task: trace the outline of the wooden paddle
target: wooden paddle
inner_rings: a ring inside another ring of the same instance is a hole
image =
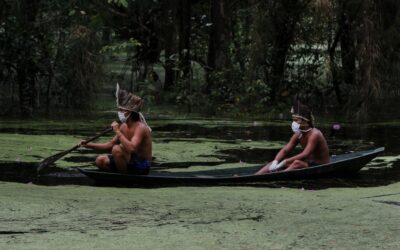
[[[79,144],[67,150],[56,154],[49,157],[40,162],[37,169],[37,173],[38,173],[47,167],[51,164],[58,160],[67,154],[77,149],[82,145]],[[112,127],[107,127],[106,129],[99,133],[95,136],[91,138],[85,140],[87,144],[88,143],[92,141],[113,130]]]

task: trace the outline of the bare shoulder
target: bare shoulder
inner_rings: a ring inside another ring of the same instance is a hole
[[[136,129],[142,133],[146,134],[150,133],[149,129],[148,128],[144,123],[140,122],[139,123]]]
[[[315,128],[312,130],[312,132],[311,136],[317,138],[324,138],[324,135],[323,134],[319,129]]]

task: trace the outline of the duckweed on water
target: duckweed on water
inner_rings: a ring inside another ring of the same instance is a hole
[[[10,134],[0,134],[0,139],[6,143],[0,145],[1,158],[0,159],[2,161],[27,162],[39,162],[43,159],[49,156],[68,149],[74,146],[79,142],[78,138],[70,136],[56,135],[32,135]],[[66,165],[68,164],[61,159],[60,162],[60,166]]]
[[[400,216],[398,212],[400,201],[400,185],[396,184],[377,188],[332,189],[317,191],[297,189],[281,189],[238,187],[187,187],[152,189],[134,189],[68,186],[48,187],[0,182],[0,249],[124,249],[128,248],[141,249],[287,249],[291,248],[340,249],[398,249],[400,245],[398,234]]]
[[[279,142],[255,141],[234,140],[229,142],[221,140],[211,140],[204,138],[195,138],[197,139],[175,140],[164,143],[162,139],[160,142],[156,139],[153,148],[154,155],[157,161],[166,162],[172,161],[173,162],[198,161],[219,161],[224,162],[218,158],[218,151],[229,149],[235,149],[250,150],[255,148],[270,149],[276,149],[282,147],[283,144]]]
[[[52,187],[0,182],[0,249],[203,249],[400,249],[399,228],[400,185],[397,177],[371,188],[370,178],[386,178],[384,174],[370,174],[382,171],[372,168],[385,167],[399,169],[399,155],[381,156],[368,165],[373,169],[362,171],[366,184],[344,185],[352,188],[324,188],[320,190],[311,190],[303,181],[289,188],[224,187],[184,187],[149,189],[108,188],[81,186],[62,186]],[[221,134],[218,139],[199,132],[189,138],[182,135],[191,129],[188,125],[183,133],[174,137],[154,131],[154,156],[156,162],[210,162],[216,165],[207,167],[193,163],[190,169],[246,167],[251,165],[240,161],[249,156],[237,152],[269,152],[283,146],[283,141],[268,142],[262,135],[256,140],[236,140]],[[0,147],[0,160],[9,161],[39,162],[43,158],[72,147],[81,139],[82,134],[90,134],[91,128],[86,128],[74,136],[56,134],[50,135],[26,135],[6,133],[0,134],[0,139],[4,142]],[[89,150],[83,150],[78,153],[73,153],[58,161],[57,167],[79,166],[84,158],[94,160],[96,152]],[[375,146],[364,141],[336,140],[333,152],[341,152],[358,148]],[[215,121],[199,122],[200,126],[215,126]],[[238,126],[238,134],[243,123],[233,124],[229,122],[229,126]],[[175,131],[166,129],[171,135]],[[161,123],[155,127],[166,126]],[[70,131],[76,131],[74,125]],[[63,129],[62,123],[58,129]],[[237,154],[235,159],[231,154]],[[188,120],[181,123],[188,124]]]
[[[400,155],[396,155],[398,156],[380,156],[376,158],[366,166],[371,167],[377,167],[375,166],[382,167],[393,167],[394,163],[398,162],[400,159]]]
[[[156,162],[185,162],[189,161],[200,162],[224,162],[219,151],[229,149],[235,149],[250,150],[254,148],[271,149],[279,148],[283,145],[278,142],[254,141],[249,141],[237,140],[229,142],[221,140],[209,140],[202,138],[181,140],[168,140],[165,138],[161,140],[155,139],[153,146],[154,157]],[[77,144],[82,138],[72,136],[60,135],[31,135],[9,134],[0,134],[0,139],[8,143],[0,145],[0,151],[2,154],[1,161],[24,162],[38,162],[47,157],[70,148]],[[79,152],[74,152],[68,155],[56,162],[57,167],[67,168],[85,165],[89,163],[93,163],[98,152],[83,149]],[[100,143],[109,139],[107,138],[101,138]]]

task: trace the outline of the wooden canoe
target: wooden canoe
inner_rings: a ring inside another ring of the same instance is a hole
[[[349,176],[357,172],[378,155],[384,151],[384,147],[375,149],[331,156],[331,163],[285,172],[278,172],[261,175],[253,175],[261,166],[246,168],[233,168],[229,169],[189,172],[179,172],[153,171],[148,175],[136,175],[124,174],[77,168],[80,172],[99,183],[110,185],[137,185],[144,186],[181,185],[219,184],[230,183],[242,183],[261,182],[282,180],[303,179],[337,176]]]

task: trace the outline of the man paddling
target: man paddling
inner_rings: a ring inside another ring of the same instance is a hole
[[[144,117],[140,111],[143,105],[143,99],[124,90],[120,89],[117,83],[116,99],[118,111],[118,115],[121,125],[114,121],[111,125],[115,135],[109,142],[103,143],[86,143],[82,140],[81,144],[83,147],[98,150],[111,151],[112,154],[106,155],[101,155],[97,157],[95,162],[98,167],[103,170],[125,173],[145,175],[149,173],[151,165],[152,155],[152,146],[151,129],[147,124]]]
[[[278,153],[273,161],[269,163],[259,170],[256,174],[265,174],[271,172],[282,171],[287,171],[309,167],[310,166],[328,163],[330,159],[329,154],[329,149],[326,141],[321,131],[315,128],[314,127],[313,116],[308,107],[297,102],[295,106],[292,107],[292,129],[294,133],[289,141]],[[290,152],[295,148],[299,142],[302,146],[303,150],[301,153],[285,159]]]

